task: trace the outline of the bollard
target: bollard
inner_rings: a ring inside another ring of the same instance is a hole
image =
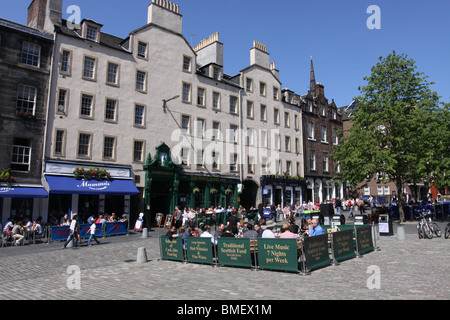
[[[146,249],[145,247],[140,247],[139,249],[138,247],[137,259],[137,263],[142,264],[147,262],[147,258]]]
[[[406,239],[405,231],[404,228],[399,226],[398,228],[397,226],[397,240],[401,241],[405,241]]]
[[[143,238],[147,238],[148,236],[148,228],[143,228],[142,237]]]

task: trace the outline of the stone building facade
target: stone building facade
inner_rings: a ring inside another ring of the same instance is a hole
[[[53,35],[9,21],[0,18],[0,77],[1,81],[0,98],[0,170],[4,172],[9,169],[9,173],[13,178],[12,184],[3,181],[0,186],[0,223],[4,223],[11,216],[19,218],[27,217],[33,220],[46,213],[46,193],[41,182],[43,157],[43,149],[47,114],[46,109],[48,97],[53,45]]]
[[[332,153],[334,145],[339,144],[339,133],[342,129],[342,116],[333,100],[331,102],[325,97],[324,85],[316,81],[313,61],[311,60],[310,90],[307,95],[302,96],[303,102],[303,134],[305,150],[304,152],[305,174],[305,178],[307,182],[307,187],[306,200],[310,200],[315,203],[344,197],[344,189],[342,183],[332,181],[339,169],[328,156]]]
[[[141,28],[131,31],[125,39],[102,32],[103,24],[86,18],[77,25],[62,19],[62,0],[33,0],[28,11],[28,30],[34,30],[54,46],[51,60],[51,50],[42,45],[40,71],[47,76],[46,85],[42,84],[42,93],[49,87],[48,100],[42,100],[42,111],[36,110],[36,118],[43,118],[42,126],[46,131],[35,137],[42,137],[40,163],[34,179],[41,181],[48,195],[41,205],[49,215],[60,216],[65,213],[87,215],[102,212],[126,214],[133,220],[144,211],[149,222],[157,212],[172,212],[175,206],[207,207],[216,205],[254,207],[260,202],[292,205],[309,199],[321,200],[342,195],[340,186],[329,183],[335,172],[333,164],[320,160],[330,152],[340,120],[334,102],[329,103],[324,94],[323,86],[312,79],[311,92],[302,96],[283,87],[280,75],[265,45],[257,41],[252,42],[249,65],[234,75],[224,74],[223,44],[216,32],[193,48],[182,35],[182,16],[179,5],[165,0],[152,0],[148,7],[148,18]],[[81,181],[76,178],[86,173],[96,176],[100,181]],[[315,166],[308,166],[310,151],[316,151]],[[307,133],[312,121],[315,135],[309,140]],[[110,181],[99,175],[105,170],[112,177]],[[35,68],[26,67],[27,72],[36,72]],[[39,98],[47,97],[39,91]]]

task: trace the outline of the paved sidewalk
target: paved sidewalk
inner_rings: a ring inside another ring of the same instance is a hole
[[[419,240],[415,228],[415,223],[402,224],[406,232],[406,241],[398,241],[396,236],[380,237],[377,241],[380,251],[369,252],[362,257],[343,261],[339,266],[328,266],[305,275],[272,271],[256,271],[240,268],[223,267],[215,268],[209,265],[189,264],[160,260],[159,236],[168,230],[153,229],[145,239],[139,234],[101,239],[102,244],[89,247],[84,245],[77,249],[62,249],[62,243],[43,244],[31,246],[0,248],[1,271],[0,276],[0,300],[34,299],[41,300],[67,299],[72,300],[86,299],[103,300],[131,299],[160,300],[234,300],[239,299],[256,301],[277,300],[329,299],[333,300],[372,299],[389,300],[393,299],[410,300],[434,299],[449,300],[450,239],[436,238],[429,240]],[[380,273],[380,289],[369,289],[367,283],[372,274],[370,266],[378,266]],[[149,261],[143,264],[135,263],[139,247],[145,247]],[[81,275],[77,278],[73,270],[79,270]],[[446,225],[440,222],[442,229]]]

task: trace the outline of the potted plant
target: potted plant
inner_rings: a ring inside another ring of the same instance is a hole
[[[211,188],[210,190],[210,194],[213,194],[214,195],[218,193],[219,191],[215,188]]]
[[[226,195],[230,195],[233,194],[233,190],[229,189],[226,189],[225,192]]]
[[[197,187],[196,186],[193,190],[193,193],[196,194],[200,192],[200,189]]]

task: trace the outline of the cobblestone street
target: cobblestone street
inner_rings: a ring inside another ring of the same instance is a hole
[[[146,240],[139,234],[104,239],[101,245],[89,247],[83,245],[77,249],[68,248],[64,250],[61,243],[42,244],[32,246],[0,248],[0,256],[2,263],[0,300],[33,299],[43,300],[64,299],[102,299],[211,300],[241,299],[246,300],[313,299],[336,299],[340,300],[359,299],[399,299],[403,300],[418,299],[450,299],[450,290],[447,284],[450,279],[448,268],[450,261],[448,250],[450,242],[443,237],[420,241],[414,232],[415,224],[405,223],[406,241],[398,241],[395,235],[390,237],[382,236],[377,241],[380,250],[371,252],[360,258],[355,258],[342,262],[336,266],[331,265],[304,275],[264,270],[254,271],[248,269],[225,267],[214,268],[210,265],[190,264],[160,260],[159,235],[164,231],[156,229],[150,232]],[[367,282],[372,273],[367,271],[370,266],[379,266],[381,279],[381,289],[368,289]],[[75,266],[81,271],[80,288],[71,288],[71,277],[74,271],[68,266]],[[142,264],[136,262],[137,250],[145,246],[149,262]]]

